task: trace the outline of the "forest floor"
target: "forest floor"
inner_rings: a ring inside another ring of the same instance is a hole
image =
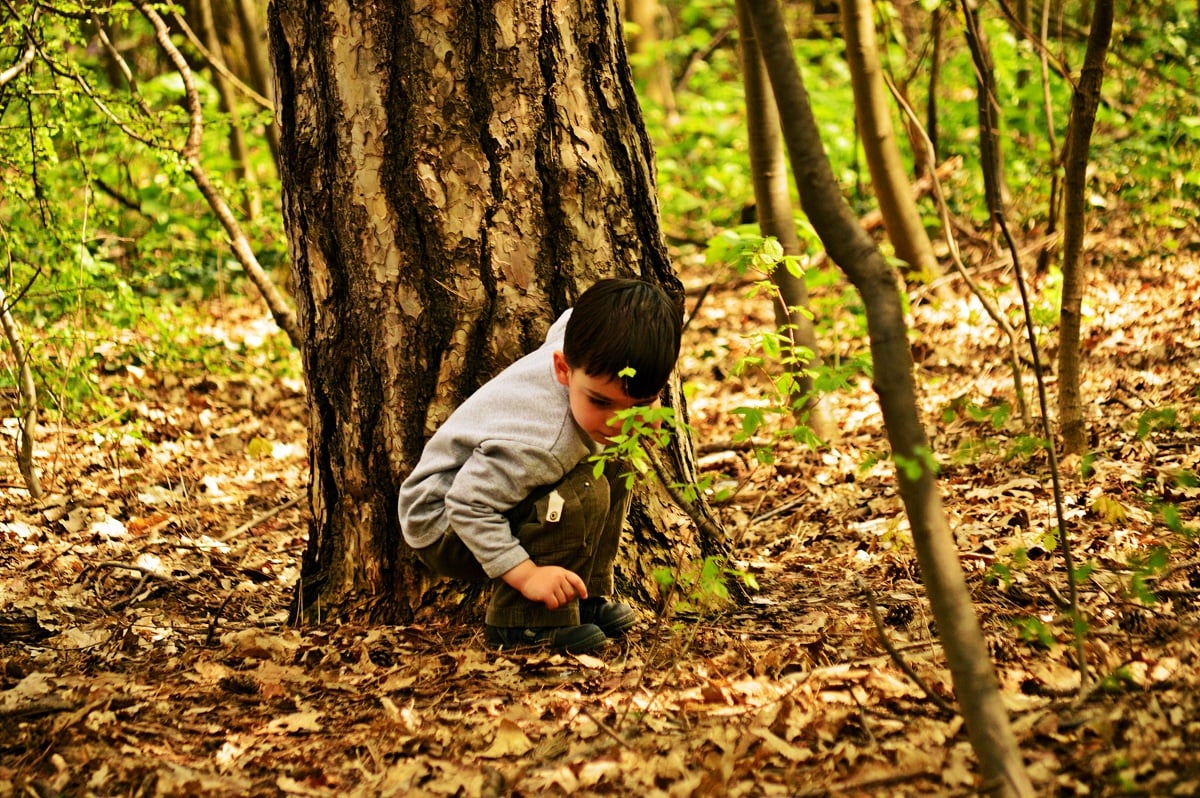
[[[715,287],[698,305],[682,358],[701,465],[738,489],[716,508],[733,542],[737,568],[757,581],[748,603],[662,618],[643,606],[640,628],[599,655],[572,657],[539,651],[493,652],[483,646],[479,628],[428,617],[410,627],[335,624],[289,629],[286,612],[305,544],[306,431],[303,385],[266,360],[252,373],[218,374],[120,362],[97,377],[132,398],[119,416],[85,429],[50,425],[38,449],[50,498],[30,504],[10,452],[0,457],[0,795],[461,796],[623,795],[662,796],[973,795],[980,789],[977,766],[960,717],[939,707],[925,690],[953,703],[949,674],[934,632],[873,392],[861,376],[827,399],[841,437],[822,452],[779,442],[772,466],[732,440],[742,421],[735,408],[765,406],[769,383],[735,368],[771,321],[769,301],[740,287]],[[1086,286],[1084,394],[1094,458],[1062,462],[1062,494],[1075,560],[1088,570],[1078,583],[1090,680],[1083,686],[1064,602],[1070,591],[1053,539],[1056,523],[1049,463],[1017,409],[1004,338],[959,280],[947,279],[948,297],[912,294],[913,345],[921,407],[942,468],[939,484],[1015,731],[1038,792],[1045,795],[1200,795],[1200,562],[1196,538],[1200,464],[1200,263],[1188,246],[1163,262],[1101,239],[1088,244],[1106,260]],[[253,353],[269,326],[255,306],[228,300],[212,304],[212,345]],[[861,350],[860,319],[843,307],[829,358]],[[980,256],[980,282],[1012,285],[1001,256]],[[1026,363],[1024,389],[1031,416],[1039,418],[1037,391]],[[683,267],[689,288],[704,284],[702,269]],[[1043,361],[1052,402],[1055,363]],[[1012,313],[1015,290],[996,299]],[[901,660],[922,679],[921,688],[898,665]]]

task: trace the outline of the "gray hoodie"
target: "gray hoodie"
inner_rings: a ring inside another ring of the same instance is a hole
[[[493,579],[529,558],[503,515],[539,487],[553,485],[598,448],[576,425],[569,408],[567,388],[555,380],[552,353],[562,349],[569,309],[552,325],[542,346],[509,366],[460,405],[428,441],[415,468],[401,486],[399,497],[399,520],[406,543],[418,549],[435,543],[452,528]]]

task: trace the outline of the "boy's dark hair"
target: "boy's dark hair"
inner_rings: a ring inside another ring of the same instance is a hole
[[[596,282],[583,293],[575,304],[567,323],[563,353],[570,368],[582,368],[588,376],[617,378],[624,369],[633,369],[632,376],[622,377],[625,393],[632,399],[650,399],[656,397],[667,383],[679,353],[682,328],[682,309],[658,286],[638,279],[608,278]]]

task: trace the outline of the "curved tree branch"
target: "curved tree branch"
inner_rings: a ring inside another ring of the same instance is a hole
[[[134,0],[134,4],[154,28],[157,41],[180,74],[184,84],[186,104],[190,120],[188,137],[180,153],[187,171],[229,236],[232,247],[240,263],[263,297],[276,323],[287,335],[293,346],[300,348],[303,340],[296,315],[274,285],[259,262],[246,235],[230,207],[201,163],[200,152],[203,130],[202,105],[193,74],[182,54],[171,40],[169,28],[161,17],[146,0]]]
[[[0,88],[2,88],[13,79],[33,61],[36,53],[35,47],[31,44],[26,49],[17,61],[12,66],[0,73]]]
[[[37,469],[33,462],[33,446],[36,438],[37,420],[37,395],[27,352],[22,342],[16,322],[12,316],[5,292],[0,286],[0,322],[13,353],[18,368],[21,403],[25,410],[18,420],[18,467],[24,479],[31,498],[37,502],[43,495]]]

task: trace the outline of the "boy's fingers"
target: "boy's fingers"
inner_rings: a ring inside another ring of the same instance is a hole
[[[586,586],[582,579],[575,572],[567,571],[567,577],[568,581],[577,596],[582,599],[587,599],[587,591]]]

